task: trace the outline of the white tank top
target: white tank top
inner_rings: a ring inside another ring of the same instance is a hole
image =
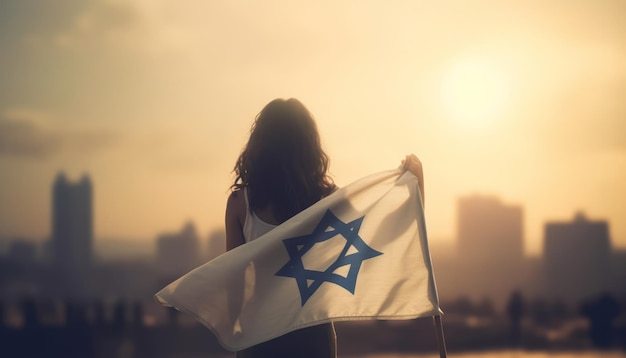
[[[246,242],[252,241],[268,232],[278,225],[269,224],[262,220],[255,214],[253,210],[250,210],[248,195],[248,190],[247,186],[244,190],[244,194],[246,206],[246,217],[244,223],[243,230],[243,234]]]

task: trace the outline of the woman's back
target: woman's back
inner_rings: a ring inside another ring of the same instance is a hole
[[[227,208],[226,219],[227,248],[230,249],[255,239],[332,192],[335,186],[327,174],[328,166],[328,158],[321,148],[320,140],[314,120],[306,108],[297,99],[271,101],[261,112],[254,123],[248,143],[242,152],[235,167],[236,178]],[[336,357],[336,337],[332,322],[295,331],[239,352],[236,357],[300,357],[331,358]]]
[[[309,327],[294,331],[264,343],[259,344],[237,353],[237,358],[262,357],[305,357],[318,358],[327,357],[332,358],[336,357],[336,334],[332,323],[325,324]],[[245,241],[248,242],[256,239],[277,226],[271,222],[277,222],[272,217],[271,208],[267,208],[259,212],[250,209],[249,205],[248,192],[244,189],[244,197],[246,204],[246,216],[243,227]]]

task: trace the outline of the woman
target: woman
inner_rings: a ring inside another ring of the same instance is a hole
[[[236,176],[227,204],[226,213],[226,233],[227,251],[257,238],[334,191],[336,186],[328,175],[329,159],[322,149],[320,139],[315,122],[309,111],[296,99],[276,99],[265,106],[256,118],[252,128],[249,140],[238,159],[234,169]],[[236,357],[336,357],[336,337],[333,323],[328,323],[298,330],[239,352]],[[423,194],[423,185],[421,164],[415,155],[405,157],[402,164],[405,169],[411,170],[419,178],[420,188]]]

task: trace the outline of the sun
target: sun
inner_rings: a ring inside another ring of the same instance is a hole
[[[441,103],[446,114],[457,124],[474,127],[482,127],[501,117],[509,102],[510,85],[506,75],[499,69],[486,61],[475,59],[466,59],[452,64],[443,75],[441,83]]]

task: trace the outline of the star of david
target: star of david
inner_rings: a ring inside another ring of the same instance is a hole
[[[345,224],[328,209],[311,234],[286,239],[282,240],[291,259],[274,275],[295,278],[300,292],[302,307],[324,282],[334,283],[354,294],[358,273],[363,261],[384,254],[369,247],[358,234],[364,216]],[[325,271],[318,271],[305,268],[302,257],[316,244],[330,239],[340,234],[346,239],[346,243],[335,261]],[[345,277],[336,273],[337,268],[349,265],[348,273]],[[347,252],[352,248],[350,255]]]

